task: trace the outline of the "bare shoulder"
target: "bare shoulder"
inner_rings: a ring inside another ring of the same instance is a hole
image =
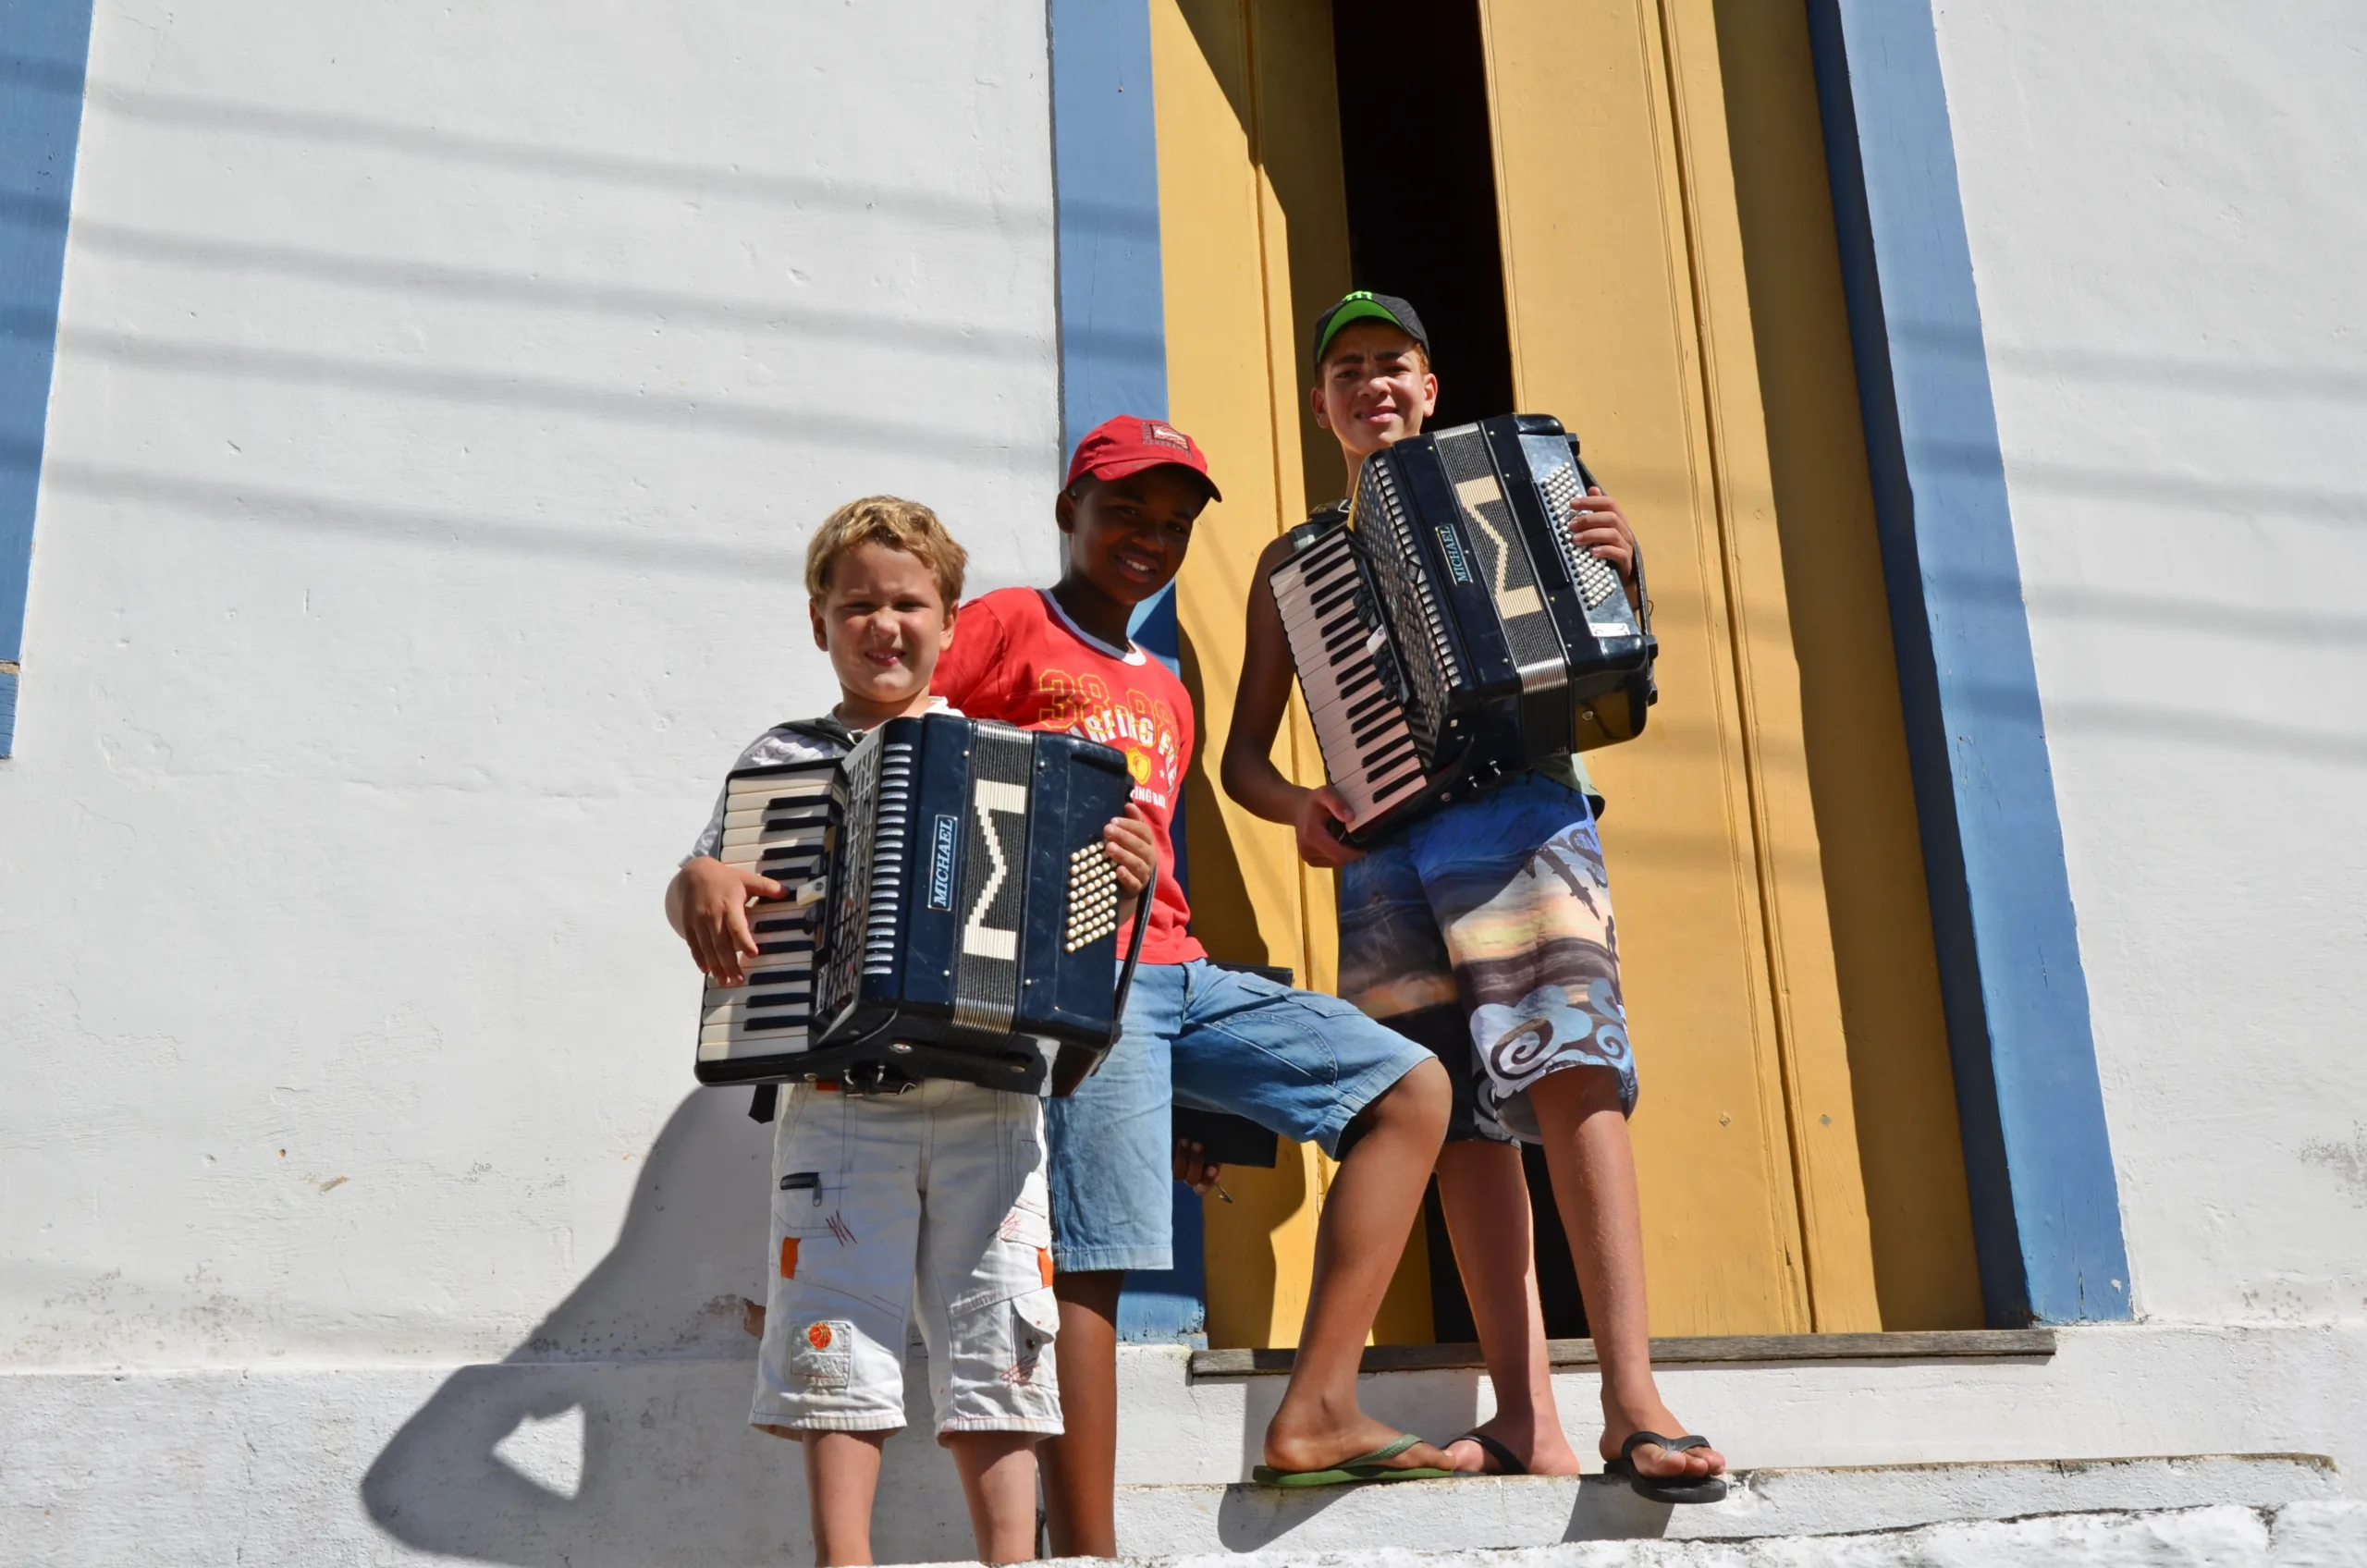
[[[1263,581],[1266,575],[1288,560],[1294,552],[1290,536],[1286,533],[1275,536],[1261,551],[1255,568],[1258,581]]]

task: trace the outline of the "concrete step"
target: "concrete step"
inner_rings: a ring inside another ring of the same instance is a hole
[[[2178,1509],[2052,1513],[2005,1520],[1952,1521],[1909,1528],[1839,1536],[1768,1536],[1724,1540],[1569,1541],[1515,1550],[1467,1549],[1431,1550],[1380,1546],[1337,1552],[1280,1548],[1243,1554],[1200,1555],[1158,1560],[1157,1568],[2353,1568],[2367,1562],[2367,1503],[2336,1499],[2257,1509],[2224,1504]]]
[[[1612,1478],[1489,1477],[1287,1491],[1245,1484],[1135,1485],[1120,1488],[1119,1550],[1129,1560],[1186,1559],[1206,1554],[1363,1552],[1383,1548],[1427,1554],[1529,1548],[1549,1543],[1626,1539],[1726,1541],[1838,1536],[2070,1513],[2130,1513],[2216,1507],[2259,1510],[2337,1499],[2343,1488],[2332,1460],[2313,1455],[2243,1454],[2044,1462],[1989,1462],[1750,1470],[1737,1473],[1721,1503],[1682,1507],[1649,1502]]]

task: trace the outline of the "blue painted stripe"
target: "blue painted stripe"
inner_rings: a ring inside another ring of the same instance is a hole
[[[27,587],[92,7],[90,0],[0,0],[0,663],[19,663]],[[0,671],[0,758],[11,754],[18,675]]]
[[[1809,0],[1810,31],[1952,1051],[1986,1312],[1993,1325],[2128,1318],[2127,1258],[2068,884],[1934,28],[1928,0]],[[1965,592],[1960,584],[2014,582],[2013,594]]]
[[[1064,453],[1096,424],[1120,412],[1166,418],[1167,393],[1156,135],[1152,91],[1150,31],[1147,0],[1049,0],[1051,73]]]
[[[1156,136],[1147,0],[1049,0],[1063,454],[1098,423],[1122,412],[1165,418],[1168,410]],[[1179,1183],[1174,1202],[1174,1269],[1131,1274],[1121,1298],[1117,1329],[1128,1341],[1169,1342],[1199,1335],[1205,1321],[1205,1273],[1200,1207],[1196,1198]],[[1133,635],[1173,668],[1181,654],[1171,590],[1137,609]],[[1181,809],[1176,817],[1177,853],[1184,853]]]

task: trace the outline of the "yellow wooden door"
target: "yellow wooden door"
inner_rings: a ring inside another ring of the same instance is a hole
[[[1289,966],[1300,984],[1329,992],[1337,984],[1334,877],[1302,864],[1290,829],[1249,816],[1215,788],[1213,764],[1232,718],[1250,572],[1264,545],[1343,486],[1337,447],[1302,412],[1297,345],[1318,311],[1348,288],[1347,236],[1327,0],[1151,0],[1171,417],[1203,444],[1226,498],[1204,515],[1177,589],[1183,666],[1200,721],[1200,741],[1186,788],[1187,839],[1195,931],[1217,958]],[[1206,1203],[1209,1341],[1218,1346],[1294,1345],[1305,1310],[1314,1230],[1331,1164],[1313,1147],[1287,1147],[1276,1170],[1234,1170],[1224,1180],[1233,1201]],[[1420,1342],[1430,1338],[1427,1264],[1418,1230],[1374,1332],[1381,1342]],[[1276,756],[1293,778],[1320,780],[1320,757],[1296,699]]]
[[[1633,1124],[1641,1170],[1655,1333],[1798,1332],[1978,1322],[1963,1187],[1882,592],[1820,165],[1800,22],[1746,0],[1756,55],[1738,93],[1723,78],[1711,0],[1481,0],[1506,292],[1520,407],[1562,416],[1635,520],[1649,560],[1664,693],[1645,738],[1588,759],[1613,802],[1604,824],[1643,1098]],[[1213,788],[1208,765],[1229,724],[1249,568],[1263,545],[1343,485],[1337,447],[1305,414],[1304,343],[1315,314],[1351,284],[1329,5],[1323,0],[1151,0],[1171,413],[1209,449],[1228,499],[1206,515],[1178,590],[1186,677],[1200,708],[1201,756],[1187,790],[1196,928],[1218,956],[1284,963],[1324,989],[1335,977],[1332,878],[1299,865],[1287,830],[1249,818]],[[1273,1172],[1228,1175],[1236,1204],[1208,1204],[1209,1340],[1220,1346],[1294,1342],[1326,1164],[1304,1150]],[[1814,184],[1818,218],[1795,199],[1738,204],[1726,112],[1742,104],[1759,175]],[[1427,1268],[1417,1233],[1377,1338],[1428,1338]],[[1826,337],[1763,374],[1752,300],[1825,326]],[[1311,733],[1295,709],[1276,760],[1298,778],[1320,774]],[[1763,267],[1745,252],[1747,215],[1756,248],[1821,231],[1825,251]],[[1783,398],[1784,456],[1771,448],[1768,398]],[[1796,597],[1820,618],[1804,636],[1792,624]],[[1860,1142],[1859,1108],[1873,1109],[1882,1133]]]

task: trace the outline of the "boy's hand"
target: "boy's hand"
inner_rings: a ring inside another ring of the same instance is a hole
[[[1175,1147],[1173,1171],[1174,1179],[1190,1186],[1196,1195],[1204,1195],[1218,1185],[1221,1167],[1205,1159],[1203,1145],[1195,1141],[1178,1138]]]
[[[781,883],[704,856],[687,863],[677,875],[681,892],[680,928],[700,971],[720,985],[736,986],[745,983],[744,959],[756,956],[758,948],[748,921],[748,906],[754,898],[779,899],[787,894]]]
[[[1615,499],[1606,495],[1600,486],[1589,486],[1586,496],[1572,501],[1572,536],[1577,546],[1612,565],[1624,583],[1633,587],[1636,535]]]
[[[1323,868],[1335,868],[1361,858],[1364,851],[1350,846],[1336,836],[1331,827],[1336,821],[1343,829],[1351,817],[1350,808],[1331,784],[1303,791],[1294,816],[1300,855],[1307,864]]]
[[[1115,871],[1121,891],[1118,917],[1122,928],[1130,928],[1135,915],[1137,899],[1149,883],[1157,864],[1156,839],[1147,817],[1138,804],[1129,800],[1120,816],[1112,819],[1104,827],[1104,852]]]

